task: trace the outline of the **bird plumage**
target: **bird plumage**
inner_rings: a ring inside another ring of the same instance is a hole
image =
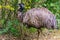
[[[54,26],[56,26],[56,19],[54,15],[47,9],[42,7],[43,8],[35,8],[31,9],[26,12],[24,17],[23,18],[23,23],[25,23],[29,25],[31,25],[37,28],[40,28],[45,27],[49,29],[51,28],[55,29],[53,28],[58,28]],[[52,28],[52,26],[53,26],[53,27]]]

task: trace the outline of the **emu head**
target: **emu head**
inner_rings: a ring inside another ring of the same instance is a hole
[[[22,3],[20,3],[19,6],[20,7],[19,10],[21,13],[24,9],[24,4]]]

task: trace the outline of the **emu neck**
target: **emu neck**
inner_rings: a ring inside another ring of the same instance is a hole
[[[21,22],[23,22],[23,12],[21,12]]]

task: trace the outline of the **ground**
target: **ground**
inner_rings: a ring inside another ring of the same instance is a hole
[[[56,30],[49,32],[49,34],[46,34],[45,36],[41,36],[40,34],[39,40],[60,40],[60,30]],[[36,40],[35,38],[34,40]],[[47,31],[47,33],[48,33],[48,32]]]
[[[39,36],[39,40],[60,40],[60,30],[53,30],[55,31],[47,32],[45,30],[45,36],[41,35]],[[18,38],[11,35],[4,34],[6,35],[0,35],[0,40],[21,40],[19,39]],[[32,38],[31,40],[38,40],[36,38]],[[33,37],[34,37],[34,36],[33,35]]]

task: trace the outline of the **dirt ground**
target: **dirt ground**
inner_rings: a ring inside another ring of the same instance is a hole
[[[47,31],[48,34],[45,34],[45,36],[42,35],[42,37],[40,34],[39,39],[40,40],[60,40],[60,30],[55,30],[48,33]],[[38,39],[33,39],[36,40]]]
[[[53,30],[55,31],[47,32],[46,31],[44,32],[45,36],[44,36],[40,34],[39,39],[40,40],[60,40],[60,30]],[[10,35],[0,35],[0,40],[21,40],[16,37],[14,37]],[[33,38],[35,39],[30,39],[33,40],[37,40],[37,38]]]

